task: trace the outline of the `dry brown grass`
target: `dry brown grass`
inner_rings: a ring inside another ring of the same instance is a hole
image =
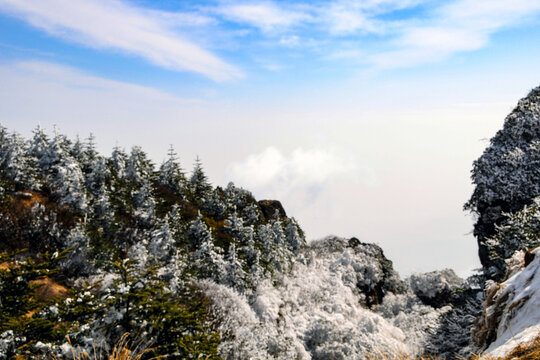
[[[498,358],[486,356],[478,355],[469,360],[540,360],[540,334],[536,338],[529,342],[523,343],[519,345],[510,352],[506,357],[502,358]]]
[[[129,350],[130,344],[128,340],[129,334],[125,333],[115,346],[111,352],[105,355],[101,354],[99,350],[95,349],[92,355],[82,351],[72,350],[72,360],[140,360],[152,350],[137,345],[134,350]],[[497,358],[477,355],[467,358],[462,358],[462,360],[540,360],[540,335],[533,340],[529,342],[521,344],[518,346],[504,358]],[[366,356],[366,360],[446,360],[438,357],[417,357],[413,358],[405,354],[390,356],[380,353],[376,354],[370,354]],[[164,357],[154,357],[151,359],[161,359]],[[52,359],[59,360],[54,354]]]
[[[412,357],[408,355],[403,354],[390,356],[382,354],[372,355],[368,354],[366,357],[366,360],[445,360],[445,359],[437,357]]]
[[[125,333],[111,351],[106,354],[101,353],[103,352],[95,346],[91,354],[81,350],[73,348],[71,354],[71,359],[74,360],[141,360],[145,356],[152,352],[152,349],[144,347],[142,343],[134,346],[129,342],[129,333]],[[52,360],[60,360],[56,355],[52,355]],[[163,357],[153,357],[150,359],[160,359]]]
[[[7,270],[11,268],[13,266],[10,263],[6,262],[2,263],[0,263],[0,270]]]
[[[73,349],[71,355],[73,360],[140,360],[153,350],[140,345],[134,347],[134,350],[128,350],[131,346],[128,339],[129,335],[127,332],[108,354],[104,355],[95,347],[92,355],[80,350]],[[484,356],[481,354],[465,358],[461,358],[461,360],[540,360],[540,334],[534,340],[519,345],[504,358],[499,358]],[[367,354],[365,360],[444,360],[446,359],[434,356],[422,357],[413,357],[403,354],[390,356],[382,353]],[[52,355],[52,360],[60,360],[57,356]],[[165,357],[154,357],[151,359],[162,359]]]
[[[18,202],[19,200],[21,204],[25,209],[30,210],[36,203],[43,204],[48,204],[48,199],[42,195],[38,193],[34,192],[27,192],[18,194],[23,195],[25,196],[17,196]]]
[[[536,338],[531,341],[519,345],[505,357],[499,358],[487,356],[481,354],[472,356],[467,358],[460,358],[460,360],[540,360],[540,334]],[[390,356],[378,353],[380,354],[371,354],[366,356],[366,360],[445,360],[444,358],[436,357],[411,357],[407,355],[400,355]]]
[[[383,352],[377,351],[373,354],[366,354],[365,356],[365,360],[444,360],[446,359],[440,357],[434,356],[424,356],[410,357],[412,356],[406,354],[388,355]]]
[[[69,290],[65,287],[56,282],[50,278],[45,278],[32,281],[31,280],[31,284],[39,286],[36,290],[36,295],[39,300],[47,302],[53,300],[57,300],[65,298],[69,295]]]

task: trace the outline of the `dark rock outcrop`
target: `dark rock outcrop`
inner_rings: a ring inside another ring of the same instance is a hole
[[[262,200],[258,202],[259,206],[264,216],[266,221],[275,218],[277,212],[279,219],[283,219],[287,217],[286,213],[280,201],[276,200]]]
[[[450,269],[446,269],[444,270],[436,271],[420,274],[412,274],[409,279],[409,283],[413,291],[424,304],[437,308],[450,304],[455,296],[455,291],[463,287],[464,281],[456,275],[454,271]]]
[[[407,290],[407,285],[400,279],[399,275],[393,268],[393,263],[385,256],[381,247],[375,244],[362,242],[356,238],[348,239],[332,236],[320,240],[312,242],[306,250],[305,256],[309,258],[309,252],[315,252],[320,257],[324,256],[331,257],[331,254],[339,254],[348,251],[352,254],[352,257],[348,258],[347,263],[355,270],[355,277],[354,281],[359,293],[363,296],[366,307],[371,308],[376,305],[381,304],[385,295],[390,292],[397,294],[405,293]]]
[[[474,163],[472,173],[472,180],[476,187],[470,199],[465,205],[465,209],[470,210],[478,216],[474,229],[474,234],[477,238],[479,249],[479,257],[489,279],[500,281],[505,272],[488,247],[488,241],[496,233],[496,227],[505,220],[505,213],[511,213],[521,210],[524,206],[532,203],[534,198],[540,195],[540,126],[540,86],[530,92],[525,98],[521,99],[516,107],[506,118],[503,128],[490,140],[490,144],[481,156]]]

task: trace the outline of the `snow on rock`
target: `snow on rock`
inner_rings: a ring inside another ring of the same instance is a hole
[[[409,277],[408,281],[413,291],[424,303],[434,307],[440,307],[447,304],[451,300],[453,291],[463,286],[463,280],[457,276],[453,270],[449,269],[425,273],[414,273]]]
[[[506,218],[505,214],[518,212],[523,209],[525,205],[532,205],[534,198],[540,196],[540,173],[537,168],[540,161],[540,85],[530,91],[528,95],[520,100],[511,113],[506,117],[504,125],[490,141],[490,145],[485,150],[481,157],[474,162],[472,172],[472,178],[475,189],[469,201],[465,204],[465,208],[478,215],[473,234],[477,237],[480,258],[486,276],[490,279],[500,282],[505,273],[504,261],[500,262],[498,258],[507,259],[506,251],[512,243],[508,243],[501,247],[494,246],[488,242],[497,232],[497,228]],[[497,240],[505,242],[503,237]]]
[[[375,309],[395,327],[400,329],[405,335],[404,343],[407,344],[409,354],[419,355],[424,353],[435,344],[430,344],[432,339],[441,323],[441,316],[447,314],[451,309],[450,305],[437,309],[423,304],[418,297],[410,291],[409,293],[396,295],[392,294],[387,295],[382,304]]]
[[[389,355],[405,354],[416,355],[423,349],[423,341],[427,341],[427,329],[436,329],[442,309],[436,310],[422,304],[410,290],[404,301],[413,304],[409,306],[399,306],[396,312],[377,312],[367,307],[364,290],[376,287],[388,298],[396,298],[391,292],[382,289],[393,287],[404,291],[404,285],[383,260],[375,245],[367,244],[352,244],[346,239],[331,237],[316,242],[305,248],[288,275],[280,274],[261,283],[249,298],[239,294],[230,288],[207,281],[198,284],[211,301],[211,312],[223,341],[220,347],[220,355],[225,359],[245,358],[256,359],[364,359],[366,354],[383,353]],[[416,310],[409,315],[400,310],[412,308]]]
[[[514,271],[508,279],[500,284],[492,282],[488,285],[485,310],[477,326],[476,334],[477,340],[483,340],[485,344],[489,345],[485,351],[485,356],[504,357],[519,344],[532,340],[540,334],[540,246],[535,249],[529,253],[533,256],[531,261],[519,271]],[[511,261],[516,263],[516,257]],[[524,251],[520,255],[524,257]]]

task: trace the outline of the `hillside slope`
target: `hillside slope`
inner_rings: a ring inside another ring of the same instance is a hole
[[[70,359],[73,352],[107,351],[129,334],[128,341],[150,347],[141,359],[159,356],[175,359],[364,359],[370,356],[436,356],[451,360],[484,351],[487,355],[504,356],[518,345],[539,336],[540,284],[537,276],[540,265],[540,198],[537,190],[540,179],[540,88],[535,89],[519,103],[473,168],[474,193],[466,207],[479,214],[476,226],[483,271],[463,281],[450,268],[401,279],[378,245],[332,236],[306,243],[302,229],[277,200],[257,201],[251,193],[230,183],[224,188],[211,185],[198,158],[189,174],[185,173],[172,148],[163,164],[156,166],[139,146],[127,152],[117,146],[108,157],[96,152],[94,138],[72,140],[57,132],[51,137],[38,127],[29,140],[0,126],[0,359]]]

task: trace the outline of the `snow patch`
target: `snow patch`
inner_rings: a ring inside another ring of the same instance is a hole
[[[499,299],[508,299],[499,305],[503,307],[502,315],[498,324],[496,340],[490,344],[485,351],[485,355],[496,357],[504,357],[519,344],[530,341],[540,334],[540,246],[531,252],[534,256],[533,261],[519,272],[515,272],[509,279],[500,284],[498,291],[494,296]],[[492,305],[485,310],[488,314],[496,311],[492,307],[498,304]]]

